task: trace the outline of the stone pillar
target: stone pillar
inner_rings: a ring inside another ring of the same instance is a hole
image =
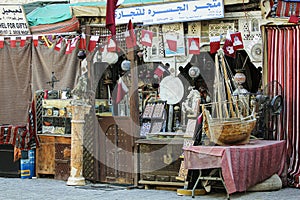
[[[82,174],[83,172],[83,141],[84,127],[85,121],[84,117],[89,111],[91,107],[91,106],[84,104],[80,104],[76,105],[73,104],[70,106],[72,111],[71,130],[71,151],[70,176],[67,181],[67,185],[78,186],[86,185],[85,184],[85,179]]]

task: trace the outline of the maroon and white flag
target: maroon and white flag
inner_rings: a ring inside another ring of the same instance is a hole
[[[4,36],[0,36],[0,48],[3,48],[4,46]]]
[[[159,77],[161,77],[166,70],[165,68],[160,65],[155,69],[154,74],[157,75]]]
[[[117,91],[116,104],[119,104],[120,102],[128,92],[129,90],[125,83],[123,81],[121,77],[120,77],[118,82]]]
[[[176,52],[177,52],[177,40],[178,40],[176,35],[174,34],[167,33],[166,35],[166,39],[169,50]]]
[[[71,54],[72,50],[71,52],[71,39],[67,39],[66,42],[66,49],[65,54]]]
[[[189,54],[200,54],[200,39],[198,37],[194,37],[192,38],[188,38],[188,48],[189,46],[188,50]]]
[[[231,39],[232,43],[233,41],[233,46],[234,50],[243,49],[244,47],[241,33],[239,32],[235,33],[233,33],[230,35]]]
[[[106,11],[106,28],[108,28],[113,36],[117,35],[116,34],[115,16],[115,11],[123,1],[124,0],[107,0]]]
[[[20,47],[24,47],[26,43],[27,36],[21,36]]]
[[[148,30],[142,30],[142,33],[141,44],[148,47],[152,47],[153,32]]]
[[[16,36],[11,36],[10,39],[10,46],[13,48],[17,47],[16,46]]]
[[[38,45],[38,41],[39,37],[40,36],[36,35],[31,36],[33,37],[33,43],[36,48]]]
[[[97,43],[99,38],[99,36],[96,36],[94,35],[90,37],[90,39],[88,47],[88,51],[91,52],[95,49]]]
[[[55,46],[54,49],[54,50],[59,51],[60,51],[61,47],[62,47],[62,43],[63,39],[61,36],[57,41]]]
[[[72,52],[76,47],[78,40],[79,42],[80,37],[78,36],[74,37],[76,38],[72,38],[71,42],[70,51]]]
[[[110,52],[115,52],[117,50],[117,46],[115,40],[111,37],[113,36],[108,36],[107,39],[108,43],[107,41],[107,51]]]
[[[228,30],[225,41],[223,45],[223,50],[225,55],[235,58],[235,53],[236,53],[234,49],[232,40],[231,39],[231,34]]]
[[[210,37],[210,53],[212,54],[217,53],[217,52],[220,48],[220,36],[212,36],[214,37]]]
[[[136,38],[135,33],[133,28],[133,24],[132,23],[130,19],[127,27],[128,30],[124,33],[125,37],[126,44],[127,48],[133,48],[137,45],[136,42]]]
[[[80,39],[78,47],[79,49],[86,50],[86,37],[84,33],[82,33],[82,36],[81,34]]]

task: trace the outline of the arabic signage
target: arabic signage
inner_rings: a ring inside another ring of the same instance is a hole
[[[135,7],[125,8],[118,8],[115,12],[115,16],[116,24],[123,24],[127,23],[131,19],[133,23],[142,23],[145,25],[157,24],[190,21],[195,21],[211,19],[222,18],[224,17],[224,7],[223,0],[211,0],[203,1],[197,0],[199,1],[185,1],[178,3],[157,4],[153,5]]]
[[[25,15],[25,13],[22,6],[18,5],[0,5],[0,35],[25,35],[30,34],[29,28]]]

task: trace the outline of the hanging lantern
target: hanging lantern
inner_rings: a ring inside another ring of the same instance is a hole
[[[241,71],[239,69],[239,72],[238,70],[234,76],[234,80],[238,85],[242,85],[244,82],[245,84],[246,78],[245,74]]]
[[[124,71],[129,71],[130,69],[130,61],[128,60],[124,60],[121,64],[121,69]]]
[[[200,74],[200,69],[198,67],[194,66],[193,66],[189,69],[188,73],[191,78],[197,78]]]

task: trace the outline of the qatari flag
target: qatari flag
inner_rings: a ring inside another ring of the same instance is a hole
[[[176,52],[177,50],[177,36],[174,34],[167,34],[166,37],[167,44],[169,49],[172,51]]]
[[[115,11],[118,7],[123,1],[124,0],[107,0],[106,11],[106,28],[108,28],[113,36],[116,35],[116,31],[115,18]]]
[[[125,83],[123,81],[121,77],[120,78],[118,82],[117,89],[116,105],[117,104],[119,104],[124,97],[128,92],[129,90]]]

